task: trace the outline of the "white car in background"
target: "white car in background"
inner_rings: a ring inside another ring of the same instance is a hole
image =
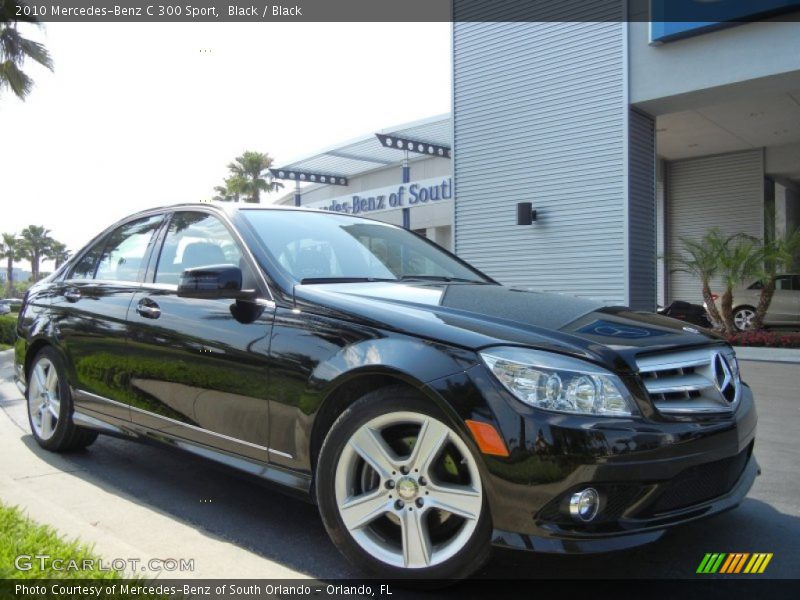
[[[764,321],[765,326],[800,326],[800,274],[781,274],[776,279],[776,289]],[[751,330],[763,285],[759,280],[751,284],[733,289],[733,314],[735,327],[741,331]],[[719,296],[714,293],[713,298],[718,310],[721,309]]]

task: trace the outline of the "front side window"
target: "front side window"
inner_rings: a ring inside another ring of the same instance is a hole
[[[99,259],[96,270],[95,279],[99,280],[122,281],[138,281],[139,272],[142,267],[149,243],[161,222],[164,215],[155,215],[127,223],[119,227],[106,238],[103,252]]]
[[[72,269],[68,278],[80,280],[93,279],[99,256],[101,255],[105,244],[106,238],[104,238],[89,249],[79,260]]]
[[[298,281],[308,280],[362,278],[388,280],[411,279],[415,277],[487,282],[485,278],[447,253],[410,232],[388,224],[331,213],[271,210],[242,210],[243,215],[252,226],[276,262]]]
[[[238,245],[224,224],[215,216],[199,212],[179,212],[172,217],[157,266],[155,283],[177,285],[183,270],[198,267],[227,264],[241,267],[245,287],[249,287],[248,282],[252,277]]]

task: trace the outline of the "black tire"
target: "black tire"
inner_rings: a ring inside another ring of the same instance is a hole
[[[54,348],[47,346],[40,350],[31,362],[31,366],[27,378],[28,383],[26,396],[29,422],[33,437],[41,447],[49,451],[61,453],[85,448],[94,442],[98,436],[98,432],[75,425],[72,418],[73,406],[70,388],[66,375],[66,370],[59,354]],[[49,438],[45,439],[38,433],[34,423],[34,417],[32,413],[32,403],[30,397],[33,386],[31,379],[35,368],[43,360],[49,361],[56,372],[58,378],[57,385],[59,393],[59,403],[58,418],[52,434]]]
[[[492,522],[485,491],[482,495],[482,504],[477,524],[468,540],[453,556],[433,566],[412,568],[395,566],[376,558],[359,545],[344,524],[337,504],[335,486],[337,467],[340,458],[351,437],[362,426],[377,417],[400,411],[408,411],[432,417],[445,424],[455,433],[457,429],[453,428],[431,402],[420,397],[413,389],[403,386],[392,386],[368,393],[350,406],[341,414],[329,431],[322,446],[316,470],[316,496],[323,521],[330,537],[338,549],[350,562],[371,575],[383,578],[408,580],[413,586],[413,579],[429,580],[422,586],[427,587],[433,584],[430,580],[451,581],[465,578],[476,572],[488,561],[492,551],[491,540]],[[465,445],[476,465],[481,464],[469,445]]]

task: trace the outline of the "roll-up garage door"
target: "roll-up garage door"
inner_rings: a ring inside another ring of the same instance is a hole
[[[681,253],[680,237],[700,240],[710,228],[719,227],[726,235],[741,232],[761,238],[763,234],[763,217],[764,169],[762,149],[669,162],[667,177],[667,220],[668,252]],[[679,300],[702,302],[700,281],[687,273],[673,272],[669,275],[668,296],[670,301]],[[720,284],[717,280],[711,288],[719,291]]]

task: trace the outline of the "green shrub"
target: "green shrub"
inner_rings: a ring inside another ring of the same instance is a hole
[[[15,314],[0,315],[0,344],[4,344],[13,345],[16,339],[16,333],[17,315]]]

